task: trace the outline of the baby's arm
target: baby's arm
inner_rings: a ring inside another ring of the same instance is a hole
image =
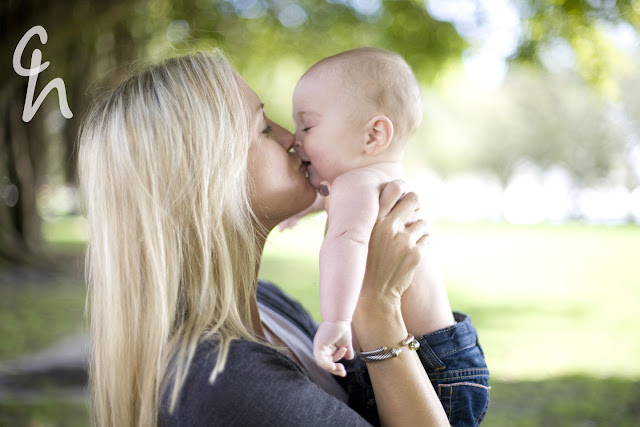
[[[351,338],[351,321],[357,302],[365,270],[370,234],[376,220],[379,207],[379,188],[377,175],[364,169],[360,169],[344,173],[334,181],[331,189],[327,230],[320,252],[320,303],[322,322],[314,342],[314,355],[319,366],[335,374],[344,375],[344,369],[341,364],[334,363],[342,357],[353,358],[354,354]]]

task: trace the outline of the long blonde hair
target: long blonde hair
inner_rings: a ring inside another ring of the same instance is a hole
[[[90,242],[87,256],[88,312],[92,342],[90,380],[93,423],[106,426],[155,425],[166,379],[171,376],[171,411],[175,405],[197,345],[201,339],[218,339],[218,358],[210,379],[223,369],[230,342],[237,338],[256,340],[252,329],[250,303],[256,284],[256,270],[260,256],[258,238],[261,231],[251,210],[248,196],[250,183],[247,173],[247,154],[251,140],[250,112],[231,67],[219,50],[209,54],[197,53],[166,60],[131,77],[95,102],[84,122],[79,141],[79,173],[90,231]],[[170,376],[168,370],[169,362],[174,357],[177,362]]]

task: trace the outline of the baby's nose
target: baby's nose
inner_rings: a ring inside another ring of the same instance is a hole
[[[309,160],[306,155],[304,151],[303,145],[299,138],[296,138],[295,145],[294,143],[294,148],[296,152],[304,162],[308,162]]]

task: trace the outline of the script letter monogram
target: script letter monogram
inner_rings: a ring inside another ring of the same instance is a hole
[[[22,117],[23,122],[29,122],[33,117],[49,92],[56,88],[58,92],[60,109],[63,116],[68,119],[72,118],[73,114],[68,105],[64,81],[58,77],[49,82],[33,103],[33,101],[38,74],[49,66],[50,62],[41,63],[42,57],[42,52],[38,49],[34,49],[31,58],[31,64],[29,69],[23,68],[21,64],[22,55],[28,42],[34,35],[38,35],[42,44],[46,44],[48,38],[46,30],[41,26],[34,26],[24,34],[16,47],[13,57],[13,67],[16,73],[22,76],[29,77],[26,97]]]

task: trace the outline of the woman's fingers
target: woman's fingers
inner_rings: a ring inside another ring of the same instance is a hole
[[[395,222],[402,224],[404,226],[411,219],[414,212],[420,208],[418,196],[414,192],[409,192],[404,195],[391,210],[392,211],[388,214],[388,218]]]
[[[417,246],[419,241],[423,240],[422,244],[426,244],[426,242],[429,236],[429,232],[427,223],[423,220],[419,219],[411,225],[406,228],[406,231],[411,235],[410,242]]]
[[[379,210],[378,217],[379,219],[384,218],[389,214],[399,200],[406,192],[406,183],[401,180],[396,180],[388,183],[382,190],[379,200]]]
[[[430,236],[431,235],[427,234],[418,239],[417,243],[416,241],[416,246],[417,246],[424,250],[425,249],[430,246]]]

